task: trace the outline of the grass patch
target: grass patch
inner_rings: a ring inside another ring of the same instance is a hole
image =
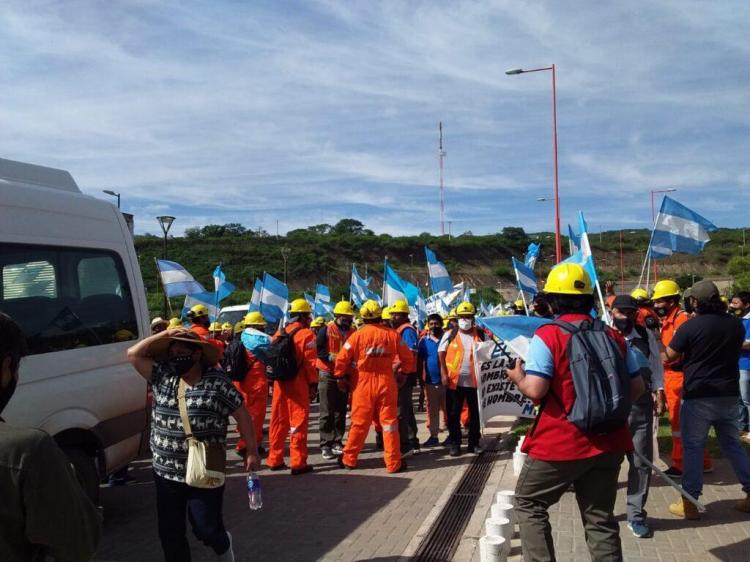
[[[520,438],[526,434],[534,422],[534,419],[528,418],[519,418],[511,429],[511,436],[508,442],[508,449],[514,450]]]
[[[660,455],[671,455],[672,447],[671,428],[668,417],[665,415],[659,418],[659,425],[657,435]],[[720,446],[713,427],[711,427],[709,433],[706,446],[711,457],[716,458],[721,458],[724,456]],[[740,441],[746,451],[750,454],[750,444]]]

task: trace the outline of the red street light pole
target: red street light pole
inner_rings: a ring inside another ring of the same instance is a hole
[[[558,159],[557,136],[556,107],[556,78],[555,65],[553,64],[549,67],[545,67],[526,70],[519,68],[506,71],[506,75],[515,75],[519,74],[543,71],[551,71],[552,75],[552,92],[553,142],[554,185],[555,217],[555,233],[556,259],[559,264],[562,259],[560,223],[559,194],[558,185]]]
[[[659,193],[668,193],[677,191],[676,187],[663,190],[650,190],[651,203],[652,217],[652,230],[654,229],[656,217],[655,210],[654,194]],[[656,260],[652,260],[653,265],[654,283],[658,282],[658,271],[657,264]]]

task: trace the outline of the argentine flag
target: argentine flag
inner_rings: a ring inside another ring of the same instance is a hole
[[[261,279],[256,279],[255,281],[250,303],[249,302],[248,312],[259,311],[260,309],[260,297],[263,286]]]
[[[540,252],[540,245],[535,243],[530,243],[528,247],[524,262],[525,265],[532,270],[534,269],[536,261],[539,256]]]
[[[276,323],[283,319],[288,307],[288,288],[285,284],[269,274],[264,273],[259,308],[266,321],[270,323]]]
[[[176,262],[165,260],[157,260],[157,266],[165,294],[169,297],[179,296],[200,293],[207,293],[206,289],[199,283],[194,278],[185,268]]]
[[[592,285],[598,284],[598,277],[596,271],[592,253],[588,238],[586,222],[583,213],[579,210],[579,218],[580,234],[578,242],[579,244],[579,249],[567,259],[560,263],[576,263],[582,266],[589,275]]]
[[[383,302],[385,306],[391,306],[398,300],[405,300],[408,304],[408,299],[402,280],[395,271],[391,268],[386,259],[384,267],[383,298]]]
[[[571,256],[578,252],[580,248],[580,238],[575,232],[570,224],[568,224],[569,246],[569,253]]]
[[[495,316],[493,317],[481,318],[477,319],[478,324],[488,330],[496,337],[501,340],[506,344],[518,355],[525,360],[527,357],[531,340],[539,327],[551,322],[551,320],[542,318],[522,316]]]
[[[221,264],[218,264],[213,273],[214,285],[214,289],[217,297],[217,301],[221,301],[235,291],[236,287],[232,284],[226,281],[226,277],[222,269]]]
[[[333,315],[333,306],[331,302],[330,289],[326,286],[321,284],[317,284],[314,302],[314,310],[315,316],[321,316],[325,317]]]
[[[187,318],[188,311],[194,306],[200,304],[204,305],[208,310],[209,320],[214,323],[219,313],[219,308],[217,304],[216,293],[212,292],[203,292],[186,295],[181,314],[181,318]]]
[[[708,233],[716,231],[717,227],[711,222],[668,196],[665,196],[658,214],[652,235],[650,247],[650,254],[653,259],[658,259],[670,256],[675,252],[693,254],[699,254],[710,239]]]
[[[533,296],[537,294],[538,291],[537,286],[537,281],[534,273],[531,269],[513,257],[512,262],[517,281],[517,285],[519,289]]]
[[[437,260],[436,254],[426,246],[424,248],[428,266],[428,271],[430,279],[432,291],[434,293],[438,293],[442,291],[452,291],[453,285],[446,266],[441,262]]]
[[[381,298],[375,293],[369,289],[371,278],[367,280],[364,279],[359,275],[355,265],[352,265],[352,274],[350,286],[350,299],[359,309],[366,300],[374,300],[379,303],[382,304]]]

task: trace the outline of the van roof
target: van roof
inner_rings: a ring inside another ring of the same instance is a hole
[[[20,184],[25,184],[77,193],[81,193],[80,189],[69,172],[63,170],[31,164],[0,158],[0,181],[4,181]]]

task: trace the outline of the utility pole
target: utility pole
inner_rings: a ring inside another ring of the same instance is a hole
[[[284,266],[284,283],[287,284],[287,277],[288,267],[287,269],[288,258],[290,253],[290,249],[286,246],[285,246],[280,249],[282,255]]]
[[[448,229],[449,241],[451,238],[451,226],[453,221],[447,221],[448,223]]]
[[[439,170],[440,192],[440,221],[441,235],[445,235],[444,212],[444,165],[443,160],[446,154],[443,148],[442,122],[439,122],[439,149],[438,153],[439,161]]]

